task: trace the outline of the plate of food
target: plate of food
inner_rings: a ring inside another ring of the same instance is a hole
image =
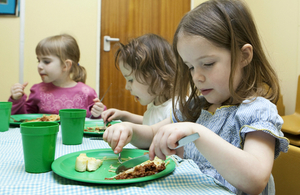
[[[60,118],[59,115],[55,114],[17,114],[15,115],[11,115],[10,120],[10,125],[19,126],[21,123],[26,122],[30,122],[45,121],[60,122]]]
[[[103,134],[105,130],[103,119],[99,119],[101,120],[93,120],[85,121],[84,132],[84,134],[95,135],[103,135]],[[106,125],[107,127],[114,124],[122,122],[119,120],[114,120],[112,121],[107,123]]]
[[[168,158],[164,161],[160,160],[164,166],[164,169],[152,175],[142,177],[127,179],[115,179],[117,175],[115,171],[118,165],[121,165],[118,161],[118,155],[113,153],[114,152],[110,149],[99,149],[80,151],[64,155],[54,160],[51,167],[53,171],[58,175],[65,178],[77,181],[89,183],[108,184],[118,184],[135,183],[157,179],[166,176],[174,171],[176,163],[170,158]],[[137,157],[143,155],[148,150],[132,149],[123,149],[122,154],[121,152],[123,162],[131,158]],[[87,168],[85,169],[85,165],[81,163],[79,165],[78,161],[82,161],[82,159],[89,159],[93,164],[88,168],[89,161],[83,161],[87,163]]]

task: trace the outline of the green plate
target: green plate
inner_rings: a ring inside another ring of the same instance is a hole
[[[111,149],[95,149],[93,150],[88,150],[71,153],[60,157],[55,160],[52,164],[52,169],[56,174],[69,179],[82,182],[104,184],[118,184],[135,183],[157,179],[167,175],[171,173],[175,168],[175,162],[170,158],[164,162],[170,161],[165,170],[154,175],[139,178],[119,180],[105,180],[105,178],[109,178],[114,176],[117,174],[114,172],[110,172],[110,165],[114,164],[115,165],[119,163],[117,159],[118,155],[114,154]],[[93,157],[97,159],[102,159],[106,157],[107,160],[104,160],[100,168],[93,172],[77,172],[75,169],[75,165],[76,159],[81,153],[85,153],[89,157]],[[140,156],[144,154],[144,152],[148,152],[147,150],[133,149],[123,149],[121,154],[123,158],[127,158],[131,157],[132,158]]]
[[[42,117],[44,114],[17,114],[15,115],[11,115],[10,121],[10,125],[17,126],[18,126],[23,122],[14,122],[13,118],[14,119],[18,121],[23,120],[25,119],[30,120]],[[58,121],[52,121],[55,122],[60,122],[60,120]],[[49,115],[48,116],[52,114],[45,114],[45,115]]]
[[[93,135],[100,135],[102,136],[104,132],[104,130],[97,130],[94,128],[99,127],[100,129],[104,127],[104,124],[103,119],[99,119],[101,120],[93,120],[85,121],[84,132],[84,134]],[[122,122],[119,120],[114,120],[116,121],[112,121],[108,123],[108,125],[111,124],[111,125],[116,124]],[[88,129],[88,128],[92,128],[93,129]]]

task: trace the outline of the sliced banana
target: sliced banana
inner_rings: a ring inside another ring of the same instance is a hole
[[[103,161],[99,159],[96,159],[92,157],[87,157],[85,153],[81,153],[76,159],[75,166],[75,170],[79,172],[91,171],[95,171],[96,170],[102,165]]]

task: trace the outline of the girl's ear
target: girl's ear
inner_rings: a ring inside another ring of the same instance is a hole
[[[63,70],[68,71],[71,69],[72,65],[72,61],[70,59],[66,59],[68,60],[65,60]]]
[[[241,60],[242,66],[246,66],[252,61],[253,55],[253,49],[252,45],[247,43],[248,44],[243,45],[242,49],[241,47],[242,58]]]

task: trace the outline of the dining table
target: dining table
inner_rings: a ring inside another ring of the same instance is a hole
[[[9,130],[4,132],[0,132],[0,195],[28,194],[32,195],[39,194],[51,195],[66,194],[70,195],[81,194],[110,194],[114,195],[135,194],[141,195],[144,194],[154,195],[167,194],[203,194],[207,195],[234,194],[215,179],[202,173],[196,164],[190,159],[182,159],[175,155],[171,156],[175,164],[175,168],[168,174],[158,178],[150,180],[127,183],[103,183],[80,181],[62,176],[56,173],[52,170],[44,173],[30,173],[25,171],[24,158],[23,152],[22,137],[19,126],[10,126]],[[107,149],[111,150],[110,146],[104,141],[100,135],[84,134],[82,143],[77,145],[63,145],[62,140],[61,127],[57,134],[55,150],[55,162],[61,157],[83,151]],[[137,150],[136,147],[129,143],[123,148],[128,149]]]

